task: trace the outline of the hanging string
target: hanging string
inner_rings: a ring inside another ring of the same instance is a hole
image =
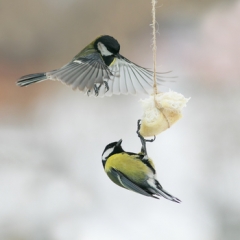
[[[156,0],[152,0],[152,25],[153,31],[152,35],[153,35],[152,43],[153,59],[153,92],[154,96],[158,94],[157,84],[156,77],[156,53],[157,49],[156,40],[156,9],[156,5],[157,1]]]
[[[168,123],[168,128],[170,128],[170,124],[166,116],[163,112],[162,109],[163,109],[159,102],[156,99],[156,97],[158,93],[157,85],[156,74],[156,54],[157,50],[156,37],[156,8],[157,0],[152,0],[152,25],[153,31],[152,33],[153,37],[152,42],[153,60],[153,93],[155,106],[161,111],[164,117]]]

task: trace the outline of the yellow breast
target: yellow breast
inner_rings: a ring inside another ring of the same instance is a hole
[[[143,181],[148,178],[148,174],[152,173],[152,170],[145,164],[140,160],[136,157],[139,155],[130,155],[126,153],[118,153],[120,154],[115,154],[109,157],[107,161],[105,166],[105,170],[107,173],[111,171],[111,168],[115,168],[115,169],[120,171],[133,181]],[[154,168],[154,166],[151,160],[149,160],[149,162]]]

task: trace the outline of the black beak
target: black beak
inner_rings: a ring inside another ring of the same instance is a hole
[[[121,146],[122,140],[121,138],[117,143],[116,146]]]

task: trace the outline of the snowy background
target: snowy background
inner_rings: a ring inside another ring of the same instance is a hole
[[[167,191],[182,200],[181,205],[162,199],[157,201],[120,188],[112,183],[105,174],[101,161],[101,155],[104,148],[108,143],[122,139],[124,150],[139,152],[140,142],[135,132],[137,121],[143,114],[139,101],[145,95],[129,96],[116,96],[109,98],[90,98],[59,83],[47,81],[24,88],[16,87],[15,82],[20,76],[30,73],[46,71],[58,68],[65,64],[93,39],[102,34],[112,35],[121,43],[121,54],[142,66],[152,67],[151,38],[151,1],[73,0],[20,0],[16,1],[0,0],[0,157],[0,240],[9,240],[156,240],[238,240],[240,236],[240,142],[240,1],[208,0],[197,1],[183,0],[162,0],[158,2],[157,19],[159,24],[158,47],[158,71],[173,70],[169,75],[178,76],[175,83],[166,83],[162,91],[169,88],[191,98],[187,107],[183,111],[183,118],[170,129],[160,134],[155,142],[147,145],[149,155],[154,159],[159,181]]]

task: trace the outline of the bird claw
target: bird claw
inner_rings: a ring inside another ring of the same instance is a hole
[[[146,142],[151,142],[155,141],[156,137],[155,134],[153,139],[146,140],[148,139],[145,139],[140,133],[141,122],[140,118],[137,122],[137,130],[136,134],[137,132],[138,136],[139,137],[142,144],[141,152],[144,154],[143,160],[148,161],[149,159],[148,154],[147,156]]]
[[[137,125],[137,131],[138,137],[139,137],[142,144],[141,151],[144,155],[143,160],[148,161],[149,158],[148,158],[146,146],[146,141],[142,135],[141,135],[139,131],[140,131],[141,124],[141,120],[138,120]]]
[[[102,85],[98,86],[95,84],[94,87],[95,96],[98,96],[99,94],[99,90],[101,86]]]
[[[108,91],[109,91],[109,86],[107,82],[108,81],[103,81],[103,83],[101,83],[98,87],[95,83],[93,88],[94,90],[95,96],[98,96],[99,94],[100,89],[103,84],[104,84],[106,90],[105,93]],[[88,97],[91,91],[90,88],[87,93]]]
[[[93,89],[96,97],[97,95],[98,97],[99,92],[99,88],[101,87],[96,86],[96,85],[95,83]],[[89,89],[87,92],[87,94],[89,97],[92,89]],[[100,84],[100,86],[101,86],[101,85]]]
[[[105,91],[106,89],[105,93],[109,91],[109,86],[107,82],[108,81],[103,81],[103,83],[105,86]]]
[[[141,126],[141,122],[140,118],[137,122],[137,131],[138,137],[140,135],[139,131]]]
[[[137,133],[140,139],[143,139],[145,140],[143,141],[148,142],[153,142],[157,139],[156,138],[155,134],[153,139],[145,139],[144,138],[140,133],[139,131],[140,131],[141,124],[141,120],[139,119],[137,123],[138,125],[137,129]]]
[[[155,134],[153,139],[145,139],[146,142],[154,142],[156,139],[156,137]]]

